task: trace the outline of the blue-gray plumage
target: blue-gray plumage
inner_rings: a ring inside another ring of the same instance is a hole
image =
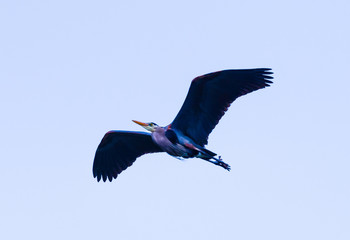
[[[222,161],[221,157],[217,158],[215,154],[204,147],[208,142],[208,136],[215,127],[230,105],[236,98],[256,90],[269,86],[272,82],[271,69],[265,68],[258,69],[234,70],[227,70],[211,73],[195,78],[192,82],[189,91],[182,107],[172,123],[162,128],[153,122],[147,123],[132,120],[151,132],[151,134],[142,132],[116,131],[110,131],[106,133],[98,147],[95,156],[93,167],[93,174],[99,182],[101,179],[111,181],[119,175],[123,170],[132,165],[136,158],[146,153],[165,152],[175,157],[182,158],[200,158],[229,170],[230,166],[226,163]]]

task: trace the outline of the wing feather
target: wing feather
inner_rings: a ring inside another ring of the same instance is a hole
[[[120,173],[133,164],[134,161],[143,154],[159,152],[163,152],[162,151],[159,146],[154,143],[149,133],[140,132],[120,131],[108,131],[105,135],[101,141],[96,151],[93,167],[93,175],[99,182],[102,178],[103,182],[107,180],[111,181],[116,178]]]
[[[192,82],[190,88],[183,105],[171,125],[173,129],[180,130],[182,133],[191,138],[198,144],[202,146],[206,145],[208,137],[211,132],[228,109],[233,101],[239,97],[262,88],[268,87],[273,82],[268,79],[273,79],[269,68],[261,68],[259,69],[233,70],[225,70],[208,74],[195,78]]]

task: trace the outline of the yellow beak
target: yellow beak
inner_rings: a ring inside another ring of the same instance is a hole
[[[149,125],[147,124],[139,121],[133,120],[132,119],[133,122],[139,125],[144,127]]]

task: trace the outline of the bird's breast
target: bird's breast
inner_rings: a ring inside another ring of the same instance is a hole
[[[165,132],[164,129],[163,129],[155,131],[151,134],[153,141],[165,151],[167,151],[170,147],[172,144],[172,142],[165,136]]]
[[[152,138],[155,143],[163,150],[169,154],[174,156],[178,156],[186,158],[190,157],[194,157],[195,154],[193,150],[186,147],[186,143],[180,140],[180,139],[176,132],[170,129],[164,130],[166,129],[162,129],[152,133]]]

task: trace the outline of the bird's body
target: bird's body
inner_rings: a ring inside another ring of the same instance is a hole
[[[210,158],[208,155],[209,151],[202,147],[201,147],[194,143],[194,141],[185,136],[179,132],[175,130],[171,129],[171,125],[165,127],[157,127],[154,132],[151,133],[152,139],[162,150],[173,156],[181,158],[189,158],[205,156]]]
[[[99,181],[101,178],[105,181],[115,178],[135,161],[137,157],[147,153],[164,152],[178,158],[200,158],[230,170],[230,166],[214,153],[205,148],[207,141],[209,135],[234,100],[239,97],[253,91],[269,86],[272,82],[267,79],[272,79],[270,69],[250,69],[246,70],[226,70],[208,74],[198,77],[193,80],[188,94],[182,107],[172,123],[164,127],[161,127],[154,123],[145,123],[133,120],[135,122],[151,132],[151,134],[140,132],[118,131],[110,131],[106,133],[99,146],[96,152],[93,168],[94,177]]]
[[[172,130],[161,127],[157,127],[154,132],[151,133],[152,139],[162,150],[173,156],[175,156],[187,158],[191,156],[190,153],[183,144],[180,143],[177,134]]]

